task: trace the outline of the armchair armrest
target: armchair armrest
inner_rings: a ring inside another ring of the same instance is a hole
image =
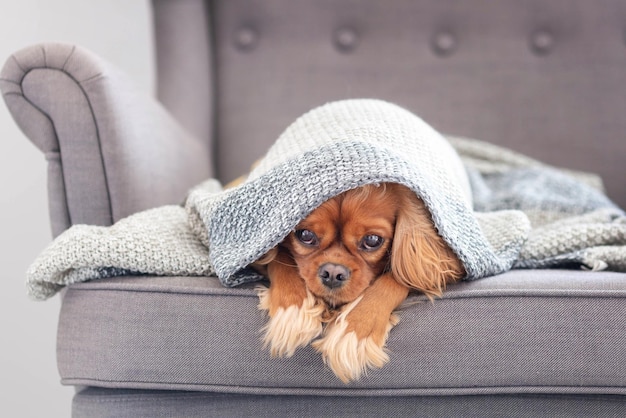
[[[48,183],[49,209],[53,235],[57,235],[73,224],[108,225],[135,212],[156,206],[182,202],[187,190],[195,184],[212,175],[212,156],[208,138],[196,139],[186,133],[157,101],[141,94],[123,74],[91,53],[79,47],[63,44],[41,44],[23,49],[10,57],[0,73],[0,90],[13,117],[23,132],[44,154],[48,162]]]

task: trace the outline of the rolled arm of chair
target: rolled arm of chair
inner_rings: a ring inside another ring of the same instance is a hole
[[[10,56],[0,74],[0,87],[5,101],[16,122],[29,139],[44,153],[48,162],[48,187],[50,216],[54,237],[74,223],[108,225],[135,212],[164,204],[180,203],[191,186],[212,175],[212,157],[208,138],[197,139],[190,136],[157,101],[139,92],[123,74],[93,54],[79,47],[65,44],[41,44],[24,49]]]

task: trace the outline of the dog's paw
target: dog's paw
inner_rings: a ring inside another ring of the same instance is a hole
[[[380,368],[390,360],[386,351],[385,346],[389,332],[398,322],[399,318],[394,314],[383,318],[372,316],[357,319],[352,313],[359,300],[347,305],[334,322],[327,325],[322,338],[312,343],[313,347],[322,354],[323,359],[339,379],[346,383],[357,380],[371,368]]]
[[[267,323],[261,330],[264,334],[262,340],[265,348],[269,348],[271,355],[275,357],[291,357],[297,348],[304,346],[320,335],[322,331],[322,316],[326,307],[316,299],[308,290],[307,295],[300,306],[293,305],[286,307],[278,307],[270,317]],[[258,290],[259,300],[259,309],[271,312],[269,289],[263,288]]]

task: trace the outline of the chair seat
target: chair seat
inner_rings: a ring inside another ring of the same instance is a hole
[[[399,312],[401,321],[391,332],[388,343],[391,361],[381,369],[372,370],[358,382],[343,384],[324,364],[319,354],[309,347],[300,348],[292,358],[274,358],[262,347],[260,330],[265,321],[264,314],[257,309],[258,300],[253,286],[230,289],[222,287],[214,277],[123,277],[73,285],[64,292],[58,332],[58,362],[63,384],[108,388],[182,390],[262,395],[402,396],[417,395],[563,394],[626,395],[626,338],[622,320],[626,315],[626,274],[562,270],[516,270],[497,276],[450,286],[442,298],[432,303],[420,295],[411,295]]]
[[[156,391],[93,388],[86,388],[77,393],[73,400],[73,416],[93,418],[102,417],[203,417],[271,418],[286,417],[360,417],[464,417],[469,416],[485,418],[570,417],[623,417],[626,410],[624,397],[617,395],[503,395],[441,396],[398,396],[387,398],[388,402],[381,402],[380,398],[369,396],[346,397],[336,396],[243,395],[200,392]]]

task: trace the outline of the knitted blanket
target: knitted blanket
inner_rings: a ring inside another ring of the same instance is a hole
[[[262,278],[246,267],[283,240],[306,215],[329,198],[358,186],[386,182],[401,183],[412,189],[426,203],[439,233],[459,257],[467,273],[465,280],[474,280],[516,268],[572,267],[600,270],[626,271],[626,214],[601,193],[601,181],[593,175],[568,172],[551,167],[509,150],[480,141],[461,138],[445,138],[415,115],[393,104],[376,100],[349,100],[326,104],[305,114],[288,127],[244,182],[235,188],[224,190],[216,180],[209,180],[190,191],[184,206],[166,206],[135,214],[109,227],[78,225],[72,227],[55,239],[34,262],[27,272],[27,290],[34,299],[47,299],[67,284],[127,274],[217,276],[223,285],[231,287]]]

